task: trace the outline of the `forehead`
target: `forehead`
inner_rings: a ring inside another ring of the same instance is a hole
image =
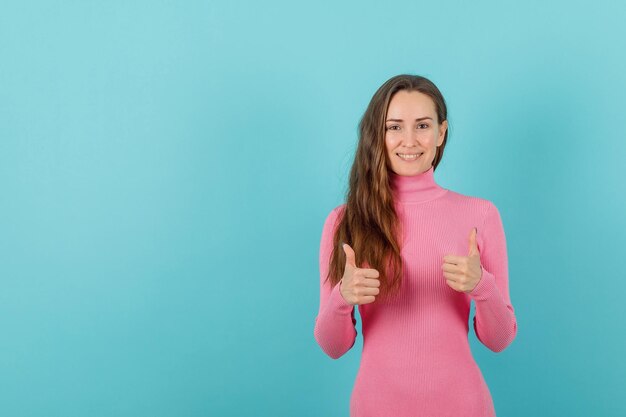
[[[414,118],[426,116],[435,117],[435,106],[431,97],[418,91],[414,91],[400,90],[392,97],[387,111],[388,117],[401,119]]]

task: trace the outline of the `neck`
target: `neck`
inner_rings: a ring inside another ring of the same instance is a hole
[[[429,169],[416,175],[408,176],[400,175],[389,169],[389,175],[392,192],[396,201],[403,202],[421,202],[431,200],[440,196],[446,193],[447,189],[443,188],[436,183],[434,179],[434,168],[432,165]]]

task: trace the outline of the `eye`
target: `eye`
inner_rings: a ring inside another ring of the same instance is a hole
[[[394,128],[399,128],[399,126],[397,125],[390,125],[392,126],[388,126],[387,125],[386,130],[398,130]]]
[[[417,125],[420,126],[425,126],[426,129],[428,126],[428,124],[424,123]]]

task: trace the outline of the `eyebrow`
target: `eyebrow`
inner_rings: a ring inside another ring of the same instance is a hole
[[[401,122],[404,120],[400,119],[388,119],[385,121],[389,122],[390,121],[397,122]],[[417,121],[419,121],[427,119],[434,120],[430,117],[423,117],[415,119]]]

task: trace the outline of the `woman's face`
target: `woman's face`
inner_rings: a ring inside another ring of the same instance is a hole
[[[438,125],[434,101],[427,95],[417,91],[399,90],[392,98],[390,102],[385,123],[385,142],[387,154],[390,161],[392,170],[399,175],[413,176],[426,171],[432,166],[436,151],[436,147],[442,145],[447,127],[447,120]]]

